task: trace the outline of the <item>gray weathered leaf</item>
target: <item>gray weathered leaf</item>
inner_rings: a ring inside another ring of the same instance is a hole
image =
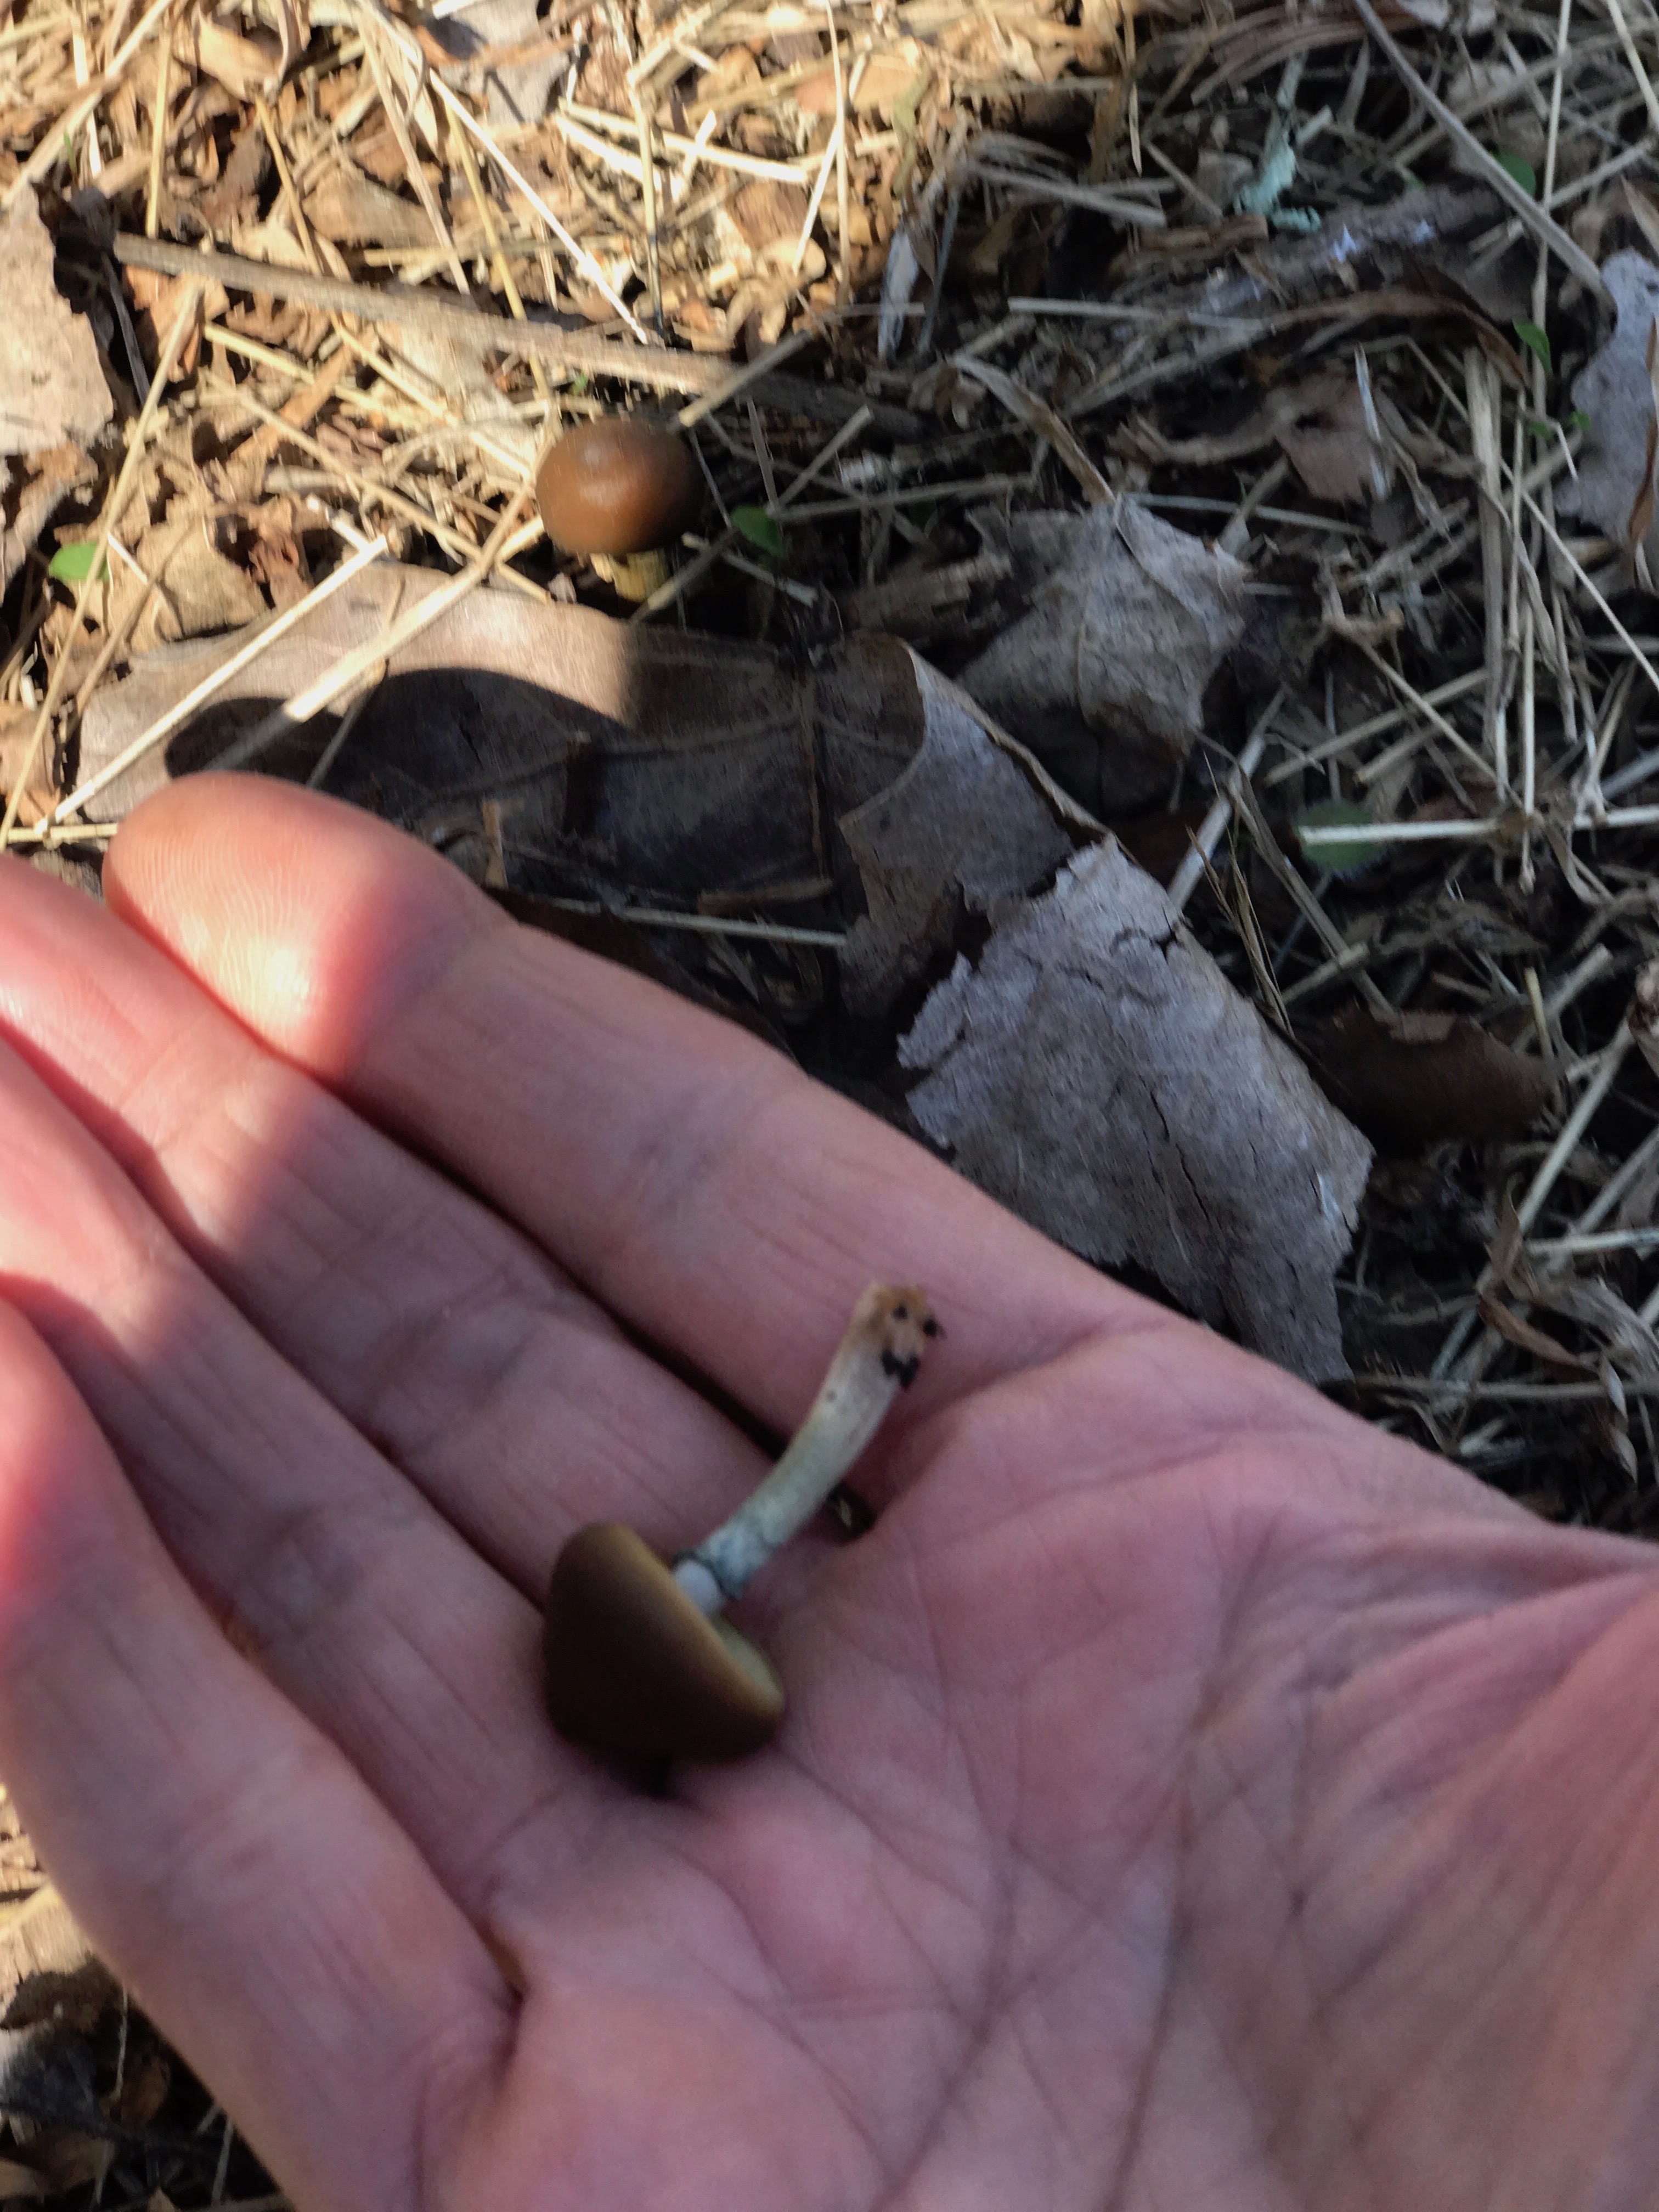
[[[1051,872],[1073,848],[1054,811],[1011,754],[993,743],[979,721],[926,661],[909,656],[924,716],[922,741],[914,759],[897,778],[838,823],[862,878],[868,910],[850,933],[841,957],[842,986],[850,1008],[860,1014],[879,1014],[951,944],[958,895],[981,912],[995,899],[1024,891]]]
[[[1047,896],[1003,908],[976,969],[963,959],[928,1000],[900,1049],[902,1064],[927,1073],[909,1099],[918,1122],[974,1181],[1058,1241],[1098,1263],[1134,1262],[1212,1325],[1231,1322],[1250,1347],[1314,1380],[1346,1374],[1333,1278],[1349,1243],[1370,1161],[1370,1148],[1180,925],[1161,890],[1110,841],[1077,857]]]
[[[1220,659],[1242,634],[1244,570],[1238,562],[1126,501],[1095,506],[1078,526],[1067,554],[1026,613],[962,672],[962,686],[1004,721],[1085,805],[1107,813],[1161,794],[1202,726],[1202,696]]]

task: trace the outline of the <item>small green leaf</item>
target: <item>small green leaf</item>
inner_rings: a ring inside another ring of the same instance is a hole
[[[81,583],[91,574],[96,547],[96,540],[76,541],[59,547],[50,562],[48,574],[52,580],[68,583]],[[110,572],[106,561],[100,562],[97,580],[106,580]]]
[[[1372,817],[1369,807],[1362,803],[1332,799],[1308,805],[1293,817],[1291,825],[1306,859],[1315,866],[1341,877],[1358,873],[1378,857],[1379,845],[1363,833],[1371,826]]]
[[[1528,320],[1516,319],[1513,325],[1519,341],[1534,353],[1547,370],[1552,370],[1553,364],[1550,343],[1547,332],[1537,324]]]
[[[1528,419],[1527,425],[1528,434],[1536,438],[1548,439],[1553,436],[1557,426],[1550,421],[1540,418]]]
[[[1495,157],[1498,164],[1529,197],[1536,197],[1537,183],[1534,168],[1524,157],[1513,151],[1499,150]]]
[[[580,397],[586,394],[589,387],[590,380],[586,373],[578,371],[571,377],[569,389],[574,396]]]
[[[1565,426],[1570,434],[1589,431],[1591,424],[1591,418],[1589,413],[1582,409],[1574,409],[1566,418]]]
[[[778,522],[761,507],[738,506],[732,511],[732,524],[750,543],[773,557],[780,556],[783,550],[783,533]]]

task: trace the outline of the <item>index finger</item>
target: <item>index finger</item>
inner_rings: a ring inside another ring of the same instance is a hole
[[[811,1080],[763,1043],[617,967],[512,923],[449,865],[404,835],[348,806],[263,778],[205,775],[180,781],[131,816],[111,849],[104,878],[110,905],[188,967],[256,1033],[514,1217],[612,1312],[781,1429],[799,1415],[854,1300],[873,1276],[922,1282],[949,1332],[949,1357],[933,1365],[958,1390],[1048,1359],[1097,1331],[1170,1324],[1170,1316],[1058,1250],[903,1136]]]

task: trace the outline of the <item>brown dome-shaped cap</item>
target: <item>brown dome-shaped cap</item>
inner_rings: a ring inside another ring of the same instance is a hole
[[[700,503],[698,474],[694,459],[683,440],[672,432],[624,416],[595,418],[568,431],[546,451],[537,471],[537,498],[549,539],[568,554],[624,556],[669,544],[695,520]]]
[[[628,1527],[596,1523],[577,1532],[562,1547],[554,1568],[544,1613],[544,1685],[548,1712],[562,1734],[594,1748],[640,1755],[719,1759],[738,1757],[759,1748],[774,1735],[785,1705],[777,1679],[759,1653],[722,1624],[706,1617],[677,1583],[668,1566]]]

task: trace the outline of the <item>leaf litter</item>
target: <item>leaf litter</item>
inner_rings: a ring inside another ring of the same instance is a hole
[[[0,842],[92,888],[110,828],[147,788],[214,763],[312,781],[421,835],[534,926],[561,929],[732,1015],[924,1139],[1043,1228],[1558,1517],[1644,1532],[1659,1518],[1659,1074],[1654,1072],[1659,557],[1659,19],[1648,6],[1529,12],[1506,0],[1126,8],[1123,0],[482,0],[425,10],[410,0],[0,0]],[[84,1968],[25,1950],[0,2047],[1,2179],[13,2195],[273,2200],[185,2072],[94,1982],[48,2057],[24,1993]],[[647,569],[554,552],[523,493],[550,436],[628,410],[694,444],[703,511]],[[50,1885],[20,1857],[7,1927],[50,1916]]]

